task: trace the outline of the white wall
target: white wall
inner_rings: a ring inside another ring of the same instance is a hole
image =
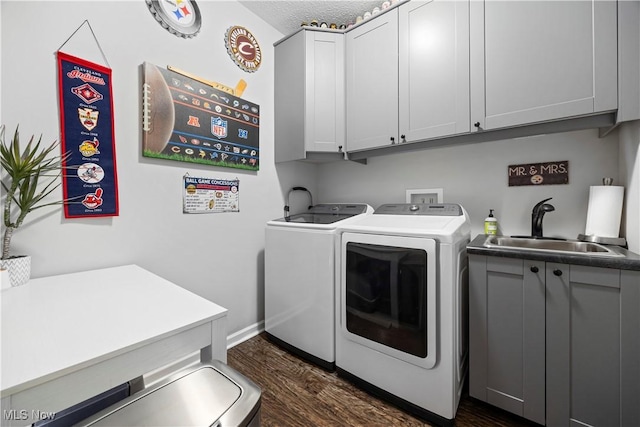
[[[353,163],[329,164],[319,167],[319,193],[321,198],[342,201],[364,201],[376,207],[384,203],[405,202],[405,190],[411,188],[444,188],[444,202],[458,202],[466,208],[472,220],[472,237],[483,232],[483,222],[490,209],[494,209],[502,233],[506,235],[530,235],[531,209],[537,202],[549,197],[556,210],[545,215],[544,222],[544,235],[571,238],[585,232],[589,186],[601,184],[603,177],[618,178],[618,134],[614,132],[601,140],[596,129],[574,132],[430,149],[394,155],[370,158],[367,165]],[[556,185],[508,187],[507,165],[569,160],[569,185]]]
[[[135,263],[229,309],[229,330],[230,334],[263,320],[263,273],[264,223],[270,219],[282,216],[283,198],[290,186],[304,185],[314,193],[314,201],[364,201],[376,207],[386,202],[403,202],[406,188],[444,187],[445,200],[464,204],[473,219],[473,234],[481,233],[483,220],[490,208],[495,209],[503,234],[529,234],[531,206],[549,196],[557,209],[545,217],[545,234],[574,237],[585,229],[589,185],[598,185],[604,176],[621,177],[631,189],[632,199],[627,204],[626,226],[630,242],[639,253],[638,206],[640,198],[638,146],[638,124],[621,128],[620,162],[617,131],[600,140],[595,130],[442,148],[370,159],[368,166],[350,162],[319,165],[296,163],[273,165],[273,43],[283,36],[234,1],[198,0],[203,19],[202,32],[191,40],[180,39],[161,28],[148,11],[144,1],[0,1],[0,119],[10,134],[19,122],[23,137],[42,133],[45,141],[59,138],[55,52],[84,20],[88,19],[113,70],[116,143],[121,212],[119,218],[66,220],[59,208],[33,214],[13,238],[13,252],[33,255],[33,277]],[[261,169],[258,173],[142,158],[140,151],[140,89],[139,66],[144,60],[161,66],[170,65],[233,87],[241,77],[249,83],[243,97],[261,106]],[[181,180],[185,172],[209,177],[240,178],[240,213],[183,215],[181,205]],[[506,165],[569,159],[570,185],[508,188]],[[244,73],[229,59],[224,46],[224,32],[231,25],[245,26],[258,38],[265,61],[255,74]],[[66,47],[81,50],[86,59],[102,63],[101,56],[85,27]],[[306,197],[297,193],[291,202],[293,213],[307,204]],[[627,151],[635,154],[635,161],[628,160]]]
[[[623,222],[623,226],[630,250],[640,254],[640,121],[623,123],[620,129],[620,178],[625,186],[625,218]]]
[[[32,255],[32,277],[37,277],[135,263],[229,309],[229,334],[263,320],[263,288],[264,225],[268,220],[282,216],[283,196],[292,185],[303,185],[315,192],[315,166],[295,163],[275,167],[273,159],[273,43],[284,36],[234,1],[198,1],[203,21],[201,33],[191,40],[181,39],[167,32],[153,18],[143,0],[135,1],[1,1],[1,118],[11,136],[19,123],[23,140],[32,134],[42,134],[45,142],[59,138],[55,52],[84,20],[88,19],[112,69],[120,211],[119,217],[65,220],[60,208],[32,214],[23,227],[13,235],[12,253]],[[261,171],[252,172],[143,158],[141,154],[140,99],[141,85],[138,68],[145,60],[160,66],[171,65],[207,79],[234,87],[241,77],[248,85],[242,97],[261,106],[260,151]],[[240,179],[240,213],[186,215],[182,213],[182,177],[186,173],[198,176]],[[263,64],[257,72],[249,74],[237,67],[228,56],[224,43],[225,30],[232,25],[244,26],[256,36],[263,53]],[[86,26],[62,50],[95,62],[103,62],[89,31]]]

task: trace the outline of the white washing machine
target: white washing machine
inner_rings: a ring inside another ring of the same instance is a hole
[[[338,226],[373,212],[373,208],[365,204],[319,204],[311,207],[307,212],[267,222],[266,226],[265,259],[265,328],[268,338],[285,348],[329,370],[335,370],[335,282],[336,278],[335,253]]]
[[[380,207],[372,214],[339,226],[340,237],[337,249],[337,269],[339,273],[336,291],[336,367],[339,374],[365,389],[428,421],[443,425],[452,424],[458,407],[467,365],[467,336],[468,276],[466,246],[470,239],[470,223],[466,211],[458,204],[387,204]]]

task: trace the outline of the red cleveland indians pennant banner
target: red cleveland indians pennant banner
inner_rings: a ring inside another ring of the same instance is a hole
[[[70,152],[70,156],[63,166],[67,168],[63,178],[63,187],[64,199],[73,199],[64,205],[65,218],[117,216],[119,212],[115,147],[111,69],[61,52],[57,52],[61,130],[61,148],[63,153]]]

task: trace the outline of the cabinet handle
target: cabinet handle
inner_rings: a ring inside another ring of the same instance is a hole
[[[390,137],[391,144],[395,144],[395,139],[394,137]]]
[[[531,266],[530,269],[530,271],[534,273],[538,273],[539,272],[539,268],[536,266]]]
[[[562,276],[563,273],[562,270],[558,269],[555,269],[553,272],[554,275],[560,277],[558,276]]]
[[[474,127],[479,128],[480,128],[480,122],[475,122],[474,125]]]

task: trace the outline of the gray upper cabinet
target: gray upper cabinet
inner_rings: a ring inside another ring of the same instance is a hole
[[[469,94],[469,1],[412,1],[399,7],[399,128],[400,142],[410,142],[470,132]]]
[[[475,130],[488,130],[542,122],[617,110],[617,5],[615,1],[580,0],[576,1],[472,1],[470,14],[471,38],[471,117]]]
[[[346,100],[347,124],[347,151],[352,151],[375,148],[398,142],[398,19],[397,8],[358,26],[346,34],[346,79],[347,95]]]
[[[469,132],[470,128],[469,109],[469,1],[426,1],[416,0],[401,5],[397,8],[367,22],[347,33],[347,151],[354,151],[376,148]]]
[[[304,159],[317,160],[329,159],[338,160],[343,157],[342,151],[345,144],[345,113],[344,34],[309,30],[301,30],[275,45],[275,162]]]
[[[618,108],[617,61],[617,2],[592,0],[562,1],[470,1],[412,0],[347,32],[347,148],[350,152],[467,134],[481,130],[497,130],[606,113],[610,116]]]
[[[276,161],[318,158],[341,159],[338,153],[345,151],[353,161],[371,156],[454,143],[490,140],[492,135],[500,139],[577,129],[612,126],[617,120],[636,119],[640,106],[637,97],[637,74],[633,72],[638,56],[637,24],[619,13],[634,13],[635,3],[597,0],[519,1],[486,0],[411,0],[390,8],[345,32],[302,30],[275,45]],[[477,131],[495,131],[483,135]]]

